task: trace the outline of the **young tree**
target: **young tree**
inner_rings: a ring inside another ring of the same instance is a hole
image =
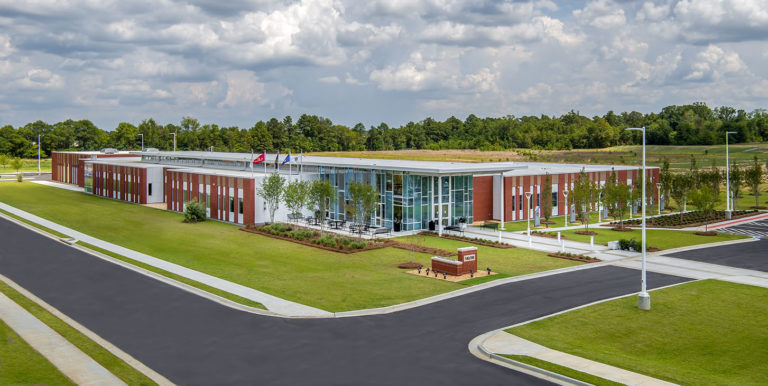
[[[585,232],[589,233],[589,225],[590,215],[595,196],[595,186],[584,171],[583,169],[579,174],[574,184],[572,194],[575,207],[580,220],[585,226]]]
[[[270,217],[270,222],[274,222],[274,214],[278,208],[283,195],[283,189],[285,182],[285,178],[276,173],[273,173],[264,179],[261,185],[257,190],[257,194],[266,201]]]
[[[745,173],[738,165],[734,160],[730,169],[730,190],[734,211],[736,208],[736,200],[739,196],[740,191],[741,187],[744,182]]]
[[[545,225],[548,229],[549,222],[549,218],[551,217],[553,205],[552,198],[552,187],[550,175],[547,173],[545,176],[544,183],[541,189],[542,189],[540,197],[541,197],[540,209],[545,220]]]
[[[716,162],[713,158],[711,168],[707,179],[709,184],[712,188],[713,192],[713,195],[716,200],[719,195],[720,191],[720,187],[723,182],[723,175],[719,171],[716,165]]]
[[[16,157],[11,160],[10,165],[12,169],[16,170],[18,176],[20,174],[20,170],[23,166],[23,161],[18,157]]]
[[[705,218],[705,231],[708,231],[708,224],[711,220],[711,216],[715,206],[720,199],[712,193],[713,190],[711,186],[707,185],[701,185],[699,189],[692,190],[689,194],[691,204],[699,211],[701,211]]]
[[[686,205],[689,193],[691,189],[692,185],[692,180],[690,175],[684,174],[679,174],[673,176],[672,183],[672,187],[670,192],[671,196],[675,201],[679,208],[680,217],[682,222],[683,215],[683,211]]]
[[[617,178],[616,173],[612,171],[601,190],[602,194],[601,197],[601,201],[604,208],[608,210],[609,215],[615,218],[616,201],[614,196],[614,192],[617,182]]]
[[[309,204],[311,184],[307,181],[300,181],[296,180],[287,184],[283,194],[283,200],[292,215],[299,216],[303,208]]]
[[[761,183],[763,179],[763,174],[762,165],[758,161],[757,156],[754,156],[754,162],[752,166],[746,170],[745,175],[745,181],[750,187],[752,194],[755,198],[755,208],[759,210],[759,199],[760,193],[759,188]]]
[[[0,166],[1,164],[4,169],[8,163],[9,160],[7,155],[5,154],[0,154]]]
[[[696,159],[692,153],[690,156],[690,166],[689,173],[691,180],[691,185],[693,189],[698,189],[700,182],[700,173],[697,164]]]
[[[310,195],[310,201],[316,204],[315,208],[319,212],[319,216],[324,216],[329,206],[336,202],[337,198],[336,190],[334,188],[328,181],[316,180],[311,184]],[[321,230],[323,225],[321,221]]]
[[[669,197],[672,181],[673,176],[670,171],[670,164],[666,156],[663,160],[662,168],[661,166],[659,176],[659,182],[661,185],[661,193],[666,204],[668,205],[669,201]]]
[[[363,224],[368,222],[379,200],[379,194],[369,183],[357,182],[354,181],[349,184],[348,190],[350,198],[350,203],[345,206],[347,212],[349,212],[358,224]]]

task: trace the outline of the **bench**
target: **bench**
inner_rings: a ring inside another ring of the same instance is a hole
[[[445,232],[446,231],[451,231],[460,233],[462,236],[464,233],[464,228],[463,230],[461,226],[448,226],[444,227]]]
[[[303,219],[302,216],[293,214],[288,214],[287,217],[289,221],[298,221]]]
[[[371,231],[371,235],[374,236],[380,234],[386,234],[391,235],[391,228],[387,227],[382,227],[378,228],[373,228]]]

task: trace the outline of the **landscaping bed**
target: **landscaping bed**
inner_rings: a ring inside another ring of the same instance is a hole
[[[375,239],[371,240],[362,240],[340,235],[326,234],[307,228],[279,223],[269,224],[271,225],[259,226],[251,226],[240,228],[242,231],[259,234],[278,239],[313,247],[347,254],[363,251],[377,249],[394,246],[392,242]]]
[[[701,226],[707,224],[726,220],[724,210],[717,210],[706,216],[702,212],[696,211],[686,212],[682,214],[682,220],[679,213],[675,213],[656,217],[646,217],[646,226],[657,228],[679,228]],[[731,219],[736,219],[746,217],[757,214],[758,210],[739,210],[737,211],[732,211]],[[641,226],[641,219],[632,219],[623,221],[623,227],[637,227]],[[608,224],[602,226],[617,226],[621,222],[615,221]]]
[[[531,231],[531,236],[543,237],[546,238],[557,239],[557,235],[553,233],[547,232],[537,231],[533,230],[535,231]],[[561,235],[560,239],[565,239],[566,237]]]
[[[499,241],[492,241],[484,239],[467,237],[463,236],[450,235],[444,234],[440,237],[437,233],[430,231],[419,232],[419,235],[423,235],[459,241],[465,241],[476,245],[480,245],[485,246],[502,249],[511,249],[516,248],[515,246],[497,242]]]
[[[555,252],[553,253],[549,253],[547,256],[576,261],[588,263],[602,262],[603,261],[597,258],[581,254],[576,254],[565,252]]]

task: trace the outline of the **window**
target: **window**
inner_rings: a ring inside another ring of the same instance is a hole
[[[553,207],[557,207],[558,205],[558,194],[557,192],[553,192],[552,195],[552,205]]]
[[[234,212],[235,211],[234,204],[234,199],[235,198],[231,197],[229,199],[229,210],[230,212]]]
[[[148,195],[151,196],[152,194],[152,183],[148,183]]]
[[[241,198],[239,198],[238,206],[238,210],[239,214],[243,214],[243,199]]]

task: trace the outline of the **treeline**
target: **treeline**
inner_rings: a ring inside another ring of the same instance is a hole
[[[36,121],[17,128],[7,125],[0,128],[0,153],[21,157],[37,156],[37,135],[41,134],[42,152],[47,155],[52,150],[96,150],[106,147],[122,149],[140,149],[142,134],[145,146],[166,150],[173,149],[173,133],[177,134],[177,150],[207,150],[239,152],[262,151],[331,151],[419,149],[464,149],[497,150],[519,148],[548,149],[599,148],[620,145],[641,144],[641,133],[623,128],[646,126],[648,143],[662,145],[709,145],[725,143],[725,131],[736,131],[731,137],[733,143],[768,141],[768,112],[763,109],[748,112],[725,106],[712,109],[702,102],[688,105],[664,107],[660,113],[643,114],[635,111],[617,114],[612,111],[590,118],[573,111],[559,117],[537,116],[482,118],[472,115],[463,120],[453,117],[440,121],[429,118],[394,128],[384,123],[366,128],[361,122],[352,127],[335,124],[329,119],[314,115],[303,115],[296,121],[289,117],[256,122],[251,128],[221,127],[215,124],[202,124],[194,118],[184,117],[179,124],[159,124],[153,119],[142,120],[138,125],[123,122],[111,131],[102,130],[87,120],[68,120],[52,124]]]

